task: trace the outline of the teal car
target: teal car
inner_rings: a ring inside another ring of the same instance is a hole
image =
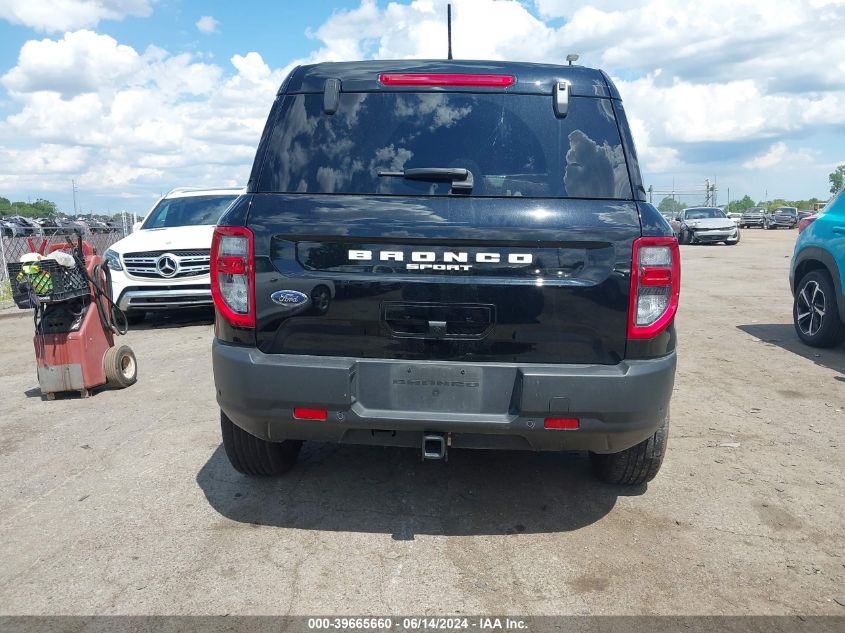
[[[845,266],[845,191],[840,191],[819,213],[818,218],[803,231],[797,239],[790,270],[790,285],[793,295],[793,319],[797,334],[804,343],[814,347],[831,347],[840,343],[845,337],[845,299],[843,293]]]

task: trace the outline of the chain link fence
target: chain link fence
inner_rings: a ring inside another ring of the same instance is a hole
[[[18,262],[21,256],[32,251],[32,245],[36,250],[40,248],[43,240],[47,240],[43,251],[46,255],[52,245],[60,243],[66,244],[68,239],[74,242],[78,239],[76,235],[41,235],[37,234],[29,237],[23,236],[10,237],[6,236],[0,237],[0,302],[11,298],[11,292],[7,269],[7,263]],[[124,237],[123,231],[119,230],[83,234],[83,240],[92,245],[98,254],[102,255],[110,246]]]

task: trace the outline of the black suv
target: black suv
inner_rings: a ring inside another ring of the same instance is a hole
[[[596,474],[608,483],[641,484],[657,475],[665,450],[676,361],[674,320],[679,298],[680,264],[677,242],[666,220],[647,201],[619,92],[605,73],[590,68],[520,63],[444,61],[369,61],[296,67],[280,87],[259,145],[247,190],[220,220],[212,244],[212,290],[217,311],[213,361],[225,451],[236,470],[252,475],[276,475],[292,468],[303,440],[415,447],[428,459],[444,459],[450,448],[590,451]],[[315,307],[311,291],[323,284],[335,289],[328,305]]]

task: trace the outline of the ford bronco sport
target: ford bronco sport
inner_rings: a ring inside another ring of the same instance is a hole
[[[665,450],[676,361],[674,320],[679,298],[680,266],[678,246],[668,223],[646,199],[628,124],[618,91],[605,73],[586,67],[494,62],[433,61],[369,62],[311,64],[294,69],[279,89],[260,142],[246,191],[221,218],[212,243],[212,288],[217,314],[213,361],[224,448],[234,468],[249,475],[277,475],[293,467],[303,441],[418,447],[424,459],[444,459],[451,448],[590,451],[594,472],[605,482],[640,485],[657,475]],[[331,281],[336,291],[327,309],[315,309],[308,289]]]

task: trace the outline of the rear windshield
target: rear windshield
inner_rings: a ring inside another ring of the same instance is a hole
[[[451,183],[378,175],[413,168],[463,168],[472,173],[473,187],[469,195],[487,197],[514,196],[631,199],[632,193],[625,157],[611,102],[605,99],[571,97],[568,116],[556,118],[551,96],[505,94],[378,92],[370,93],[342,93],[338,110],[333,116],[323,113],[323,94],[285,95],[268,146],[257,188],[260,192],[402,195],[450,195]]]
[[[142,228],[149,229],[197,225],[214,225],[237,196],[233,195],[209,195],[207,196],[193,196],[161,200],[157,206],[151,211]]]

